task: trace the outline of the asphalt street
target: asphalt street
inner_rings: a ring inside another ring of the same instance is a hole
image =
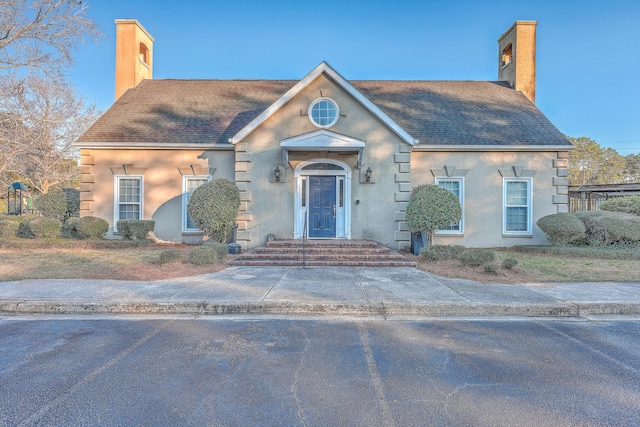
[[[128,425],[161,426],[188,425],[243,426],[640,426],[640,319],[627,316],[619,319],[574,319],[474,318],[411,320],[346,317],[305,318],[261,316],[240,318],[222,317],[55,316],[1,317],[0,327],[0,425]]]

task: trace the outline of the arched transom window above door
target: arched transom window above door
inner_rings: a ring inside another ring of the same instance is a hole
[[[337,164],[329,163],[312,163],[314,164],[309,164],[301,168],[301,170],[345,170],[345,167],[342,166]]]

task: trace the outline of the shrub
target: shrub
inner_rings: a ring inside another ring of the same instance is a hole
[[[423,184],[412,188],[411,195],[410,193],[410,198],[414,198],[417,193],[418,193],[425,188],[434,184]]]
[[[73,225],[72,234],[81,239],[100,239],[108,231],[109,225],[107,221],[101,218],[90,216],[79,218],[71,218],[67,221]]]
[[[215,241],[222,243],[226,243],[228,233],[233,229],[237,217],[240,204],[240,198],[239,191],[235,184],[225,179],[217,179],[200,186],[193,192],[188,204],[188,211],[196,225],[208,236]]]
[[[462,253],[458,258],[463,264],[473,266],[479,266],[495,261],[495,252],[487,249],[469,249]]]
[[[4,238],[15,237],[19,227],[19,222],[4,219],[0,219],[0,237]]]
[[[492,274],[498,274],[499,268],[495,263],[488,263],[490,264],[485,264],[483,268],[485,272],[485,273]]]
[[[197,247],[191,250],[188,257],[188,261],[193,264],[200,265],[209,265],[218,263],[222,259],[220,256],[219,251],[214,248],[210,246],[205,245],[203,246]]]
[[[590,212],[581,212],[574,214],[582,220],[586,228],[587,242],[590,246],[633,245],[640,244],[640,217],[635,215],[617,212],[599,211],[592,211]]]
[[[28,226],[32,235],[36,238],[44,238],[46,239],[53,238],[59,235],[62,227],[62,223],[59,219],[42,217],[41,218],[37,218],[27,222],[22,223]]]
[[[76,226],[78,222],[81,219],[78,217],[71,217],[66,220],[63,225],[62,232],[63,237],[72,238],[79,238],[78,234],[77,233]]]
[[[420,251],[420,255],[429,261],[449,260],[458,258],[464,251],[465,247],[461,245],[431,245],[431,246],[424,248]]]
[[[604,202],[599,205],[600,209],[606,211],[627,213],[635,215],[640,216],[640,196],[629,196],[625,197],[614,198]]]
[[[65,195],[65,199],[67,206],[67,211],[65,217],[67,219],[73,217],[79,217],[80,213],[80,194],[79,190],[71,188],[66,188],[62,190]]]
[[[518,265],[518,260],[513,258],[506,258],[508,259],[504,259],[502,263],[502,268],[510,270],[514,268]]]
[[[586,236],[586,229],[584,224],[576,215],[565,213],[557,213],[540,218],[537,222],[538,227],[543,231],[550,242],[555,245],[565,245],[582,241]]]
[[[222,243],[211,240],[208,240],[203,243],[203,246],[210,247],[214,249],[218,252],[220,259],[225,258],[228,252],[228,247],[226,243]]]
[[[434,234],[436,230],[445,228],[452,224],[460,221],[462,213],[460,204],[458,198],[447,190],[434,185],[426,185],[416,188],[409,202],[406,213],[406,222],[411,231],[417,232],[418,231],[426,232],[430,243],[433,243]]]
[[[29,223],[34,220],[42,217],[34,215],[30,215],[28,216],[15,217],[21,219],[16,235],[22,238],[35,238],[35,236],[32,232]]]
[[[34,204],[35,209],[43,215],[44,217],[57,219],[62,222],[66,219],[67,211],[67,203],[65,193],[61,190],[53,190],[42,195],[35,199]]]
[[[176,262],[180,261],[182,257],[181,252],[175,249],[168,249],[161,252],[160,252],[158,260],[158,264],[162,265],[168,263]]]
[[[124,239],[131,240],[135,239],[140,240],[147,239],[149,233],[153,231],[155,227],[155,221],[149,220],[121,220],[117,222],[117,228],[118,232]]]

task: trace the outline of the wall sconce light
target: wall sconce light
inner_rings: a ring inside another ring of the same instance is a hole
[[[280,172],[281,172],[279,167],[277,166],[274,170],[274,177],[276,182],[280,182]]]
[[[369,166],[367,170],[366,169],[366,174],[365,176],[366,182],[370,182],[371,180],[372,170]]]

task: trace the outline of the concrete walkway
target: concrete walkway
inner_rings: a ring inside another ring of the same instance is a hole
[[[207,315],[240,314],[303,315],[318,314],[381,316],[533,316],[635,315],[640,315],[640,282],[628,283],[534,283],[519,285],[479,283],[465,280],[444,278],[411,268],[331,267],[231,267],[216,273],[150,282],[104,280],[52,279],[0,282],[0,314],[54,313],[138,313]]]

